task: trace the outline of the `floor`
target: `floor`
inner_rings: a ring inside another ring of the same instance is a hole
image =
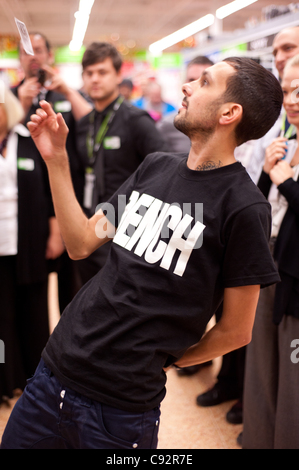
[[[196,395],[203,393],[214,384],[221,365],[221,358],[213,361],[213,366],[203,369],[192,377],[179,377],[175,370],[170,370],[168,374],[167,387],[167,394],[162,404],[161,424],[159,438],[159,449],[239,449],[236,440],[242,429],[242,425],[232,425],[226,422],[225,415],[235,402],[228,402],[215,407],[203,408],[196,405]],[[55,275],[51,276],[49,286],[50,294],[49,298],[50,306],[50,329],[53,329],[59,317],[56,280]],[[13,407],[17,400],[17,397],[6,404],[0,405],[0,440]]]

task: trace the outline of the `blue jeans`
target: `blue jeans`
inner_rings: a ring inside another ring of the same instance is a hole
[[[89,399],[63,386],[41,360],[34,377],[30,380],[23,394],[16,404],[6,427],[1,444],[1,449],[153,449],[157,448],[160,412],[159,408],[143,413],[138,413],[122,411]]]

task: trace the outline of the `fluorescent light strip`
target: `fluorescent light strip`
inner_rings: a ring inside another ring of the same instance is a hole
[[[242,9],[259,0],[236,0],[216,10],[216,16],[218,19],[222,19],[236,12],[237,11]]]
[[[80,0],[79,11],[76,12],[75,15],[76,20],[74,28],[72,41],[71,41],[69,46],[72,51],[79,51],[82,47],[85,35],[88,27],[90,16],[91,11],[95,0]]]
[[[150,45],[149,49],[151,53],[155,54],[159,54],[164,50],[178,43],[204,29],[210,26],[214,23],[215,18],[213,14],[209,14],[196,21],[177,31],[166,37]]]

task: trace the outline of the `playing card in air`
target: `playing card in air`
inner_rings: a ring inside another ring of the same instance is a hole
[[[34,55],[34,53],[29,35],[26,25],[22,22],[15,18],[15,20],[21,39],[25,52],[30,55]]]

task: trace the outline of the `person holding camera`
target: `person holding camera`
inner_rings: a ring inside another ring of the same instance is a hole
[[[68,87],[61,77],[52,67],[54,59],[50,44],[47,38],[41,33],[31,33],[30,37],[34,53],[34,57],[26,53],[21,42],[19,47],[20,61],[25,77],[20,84],[11,90],[20,101],[25,112],[24,125],[30,120],[30,116],[35,113],[39,106],[39,100],[44,99],[50,102],[55,112],[61,112],[70,130],[67,142],[67,146],[70,163],[72,178],[78,200],[82,199],[83,189],[83,183],[79,167],[79,162],[76,141],[76,132],[75,128],[76,122],[91,111],[92,107],[82,96],[79,92]],[[56,257],[54,253],[49,262],[49,272],[58,271],[59,289],[59,301],[61,312],[66,307],[81,286],[77,272],[77,266],[69,258],[65,251],[62,256]],[[50,230],[54,233],[59,230],[56,218],[52,218]]]
[[[41,33],[29,34],[35,56],[28,55],[25,51],[21,42],[19,48],[19,58],[25,77],[23,81],[12,91],[20,100],[26,115],[25,121],[28,122],[33,107],[37,108],[40,100],[45,99],[49,100],[57,109],[57,102],[61,103],[58,111],[63,113],[72,111],[75,120],[79,120],[92,110],[92,106],[83,98],[81,94],[67,85],[61,76],[52,67],[54,59],[50,44],[47,38]]]

